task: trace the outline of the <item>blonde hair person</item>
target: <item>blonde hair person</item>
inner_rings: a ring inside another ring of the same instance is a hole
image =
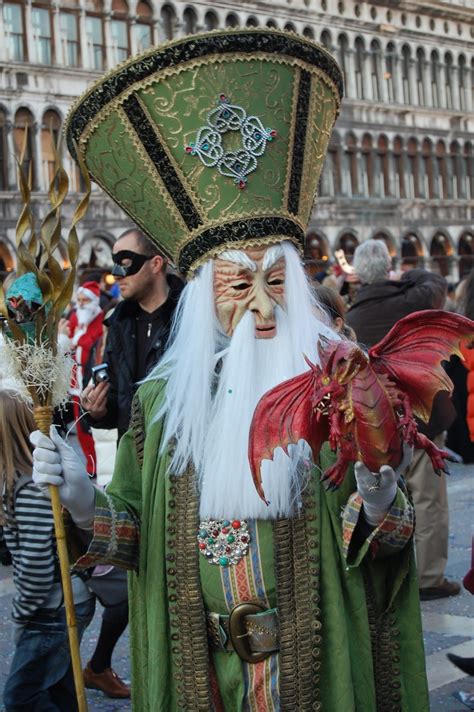
[[[2,487],[2,506],[0,510],[0,521],[3,526],[5,542],[13,561],[13,581],[15,588],[12,606],[15,650],[9,675],[5,684],[3,701],[7,712],[19,709],[54,709],[75,710],[76,706],[72,667],[68,651],[66,620],[59,574],[51,503],[47,496],[32,480],[32,447],[29,440],[30,433],[36,428],[31,410],[14,389],[0,388],[0,483]],[[73,579],[73,591],[80,637],[93,617],[95,600],[82,580],[75,575]]]

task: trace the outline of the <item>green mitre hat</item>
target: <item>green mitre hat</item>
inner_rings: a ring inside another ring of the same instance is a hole
[[[130,59],[102,78],[72,108],[66,126],[69,150],[74,157],[78,146],[91,176],[182,271],[190,276],[198,266],[225,249],[268,244],[285,238],[302,247],[332,128],[339,112],[342,89],[342,72],[333,57],[323,48],[302,37],[277,30],[255,28],[219,31],[186,37],[151,49],[138,57]]]

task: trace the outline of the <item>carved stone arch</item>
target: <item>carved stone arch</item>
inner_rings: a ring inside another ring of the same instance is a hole
[[[373,234],[371,239],[382,240],[386,245],[391,257],[392,261],[392,266],[395,266],[396,262],[398,258],[398,248],[396,240],[388,229],[384,228],[383,230],[377,229]]]
[[[332,49],[332,38],[331,33],[328,29],[324,29],[321,33],[320,38],[320,43],[329,51],[333,50]]]
[[[246,27],[257,27],[259,26],[259,22],[258,18],[254,15],[249,15],[246,21]]]
[[[469,275],[469,274],[474,267],[474,230],[471,229],[466,230],[460,235],[457,248],[458,260],[459,279],[461,279]]]
[[[204,26],[206,30],[211,30],[219,28],[219,18],[217,14],[214,10],[207,10],[204,16]]]
[[[285,30],[290,32],[297,33],[297,30],[293,22],[286,22],[284,26],[284,28]]]
[[[239,26],[240,22],[239,18],[235,13],[231,12],[226,15],[225,22],[225,27],[227,27],[234,28]]]
[[[454,262],[454,248],[449,234],[444,230],[437,230],[433,235],[430,242],[430,254],[431,270],[439,272],[443,276],[451,275]]]
[[[406,232],[402,237],[400,245],[401,268],[403,272],[413,268],[423,268],[426,250],[423,240],[415,229]]]
[[[83,270],[102,268],[110,268],[112,264],[112,249],[115,239],[111,234],[104,230],[98,229],[87,233],[80,242],[78,261],[78,268]]]
[[[184,10],[182,15],[183,23],[183,30],[184,34],[194,34],[197,30],[198,20],[198,16],[195,8],[191,5],[187,5]]]
[[[335,249],[339,249],[343,251],[348,262],[352,264],[354,252],[357,247],[360,243],[355,230],[348,228],[341,231],[336,239],[335,244]]]
[[[319,230],[310,228],[306,235],[304,257],[305,268],[310,277],[314,278],[317,273],[323,271],[329,262],[331,253],[329,243],[325,235]]]
[[[171,3],[168,2],[161,7],[160,12],[160,16],[161,24],[163,35],[165,40],[170,40],[174,38],[176,29],[177,17],[177,12],[175,6]]]
[[[276,21],[272,19],[270,19],[266,21],[266,27],[274,29],[279,29],[279,27]]]
[[[305,26],[302,33],[304,37],[313,40],[315,39],[315,35],[314,31],[311,27],[307,26]]]

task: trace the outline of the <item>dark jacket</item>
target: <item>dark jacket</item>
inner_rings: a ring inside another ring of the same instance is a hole
[[[139,311],[137,303],[132,300],[126,300],[119,303],[113,312],[104,322],[108,329],[106,344],[102,361],[108,365],[110,387],[107,400],[107,415],[100,420],[90,419],[90,424],[94,427],[106,429],[118,428],[119,439],[126,431],[129,425],[132,399],[137,388],[136,365],[136,318]],[[173,275],[168,275],[167,279],[170,289],[168,298],[159,311],[159,323],[158,328],[146,358],[146,374],[156,364],[165,351],[169,336],[172,318],[184,285],[180,279]]]
[[[447,283],[443,276],[420,269],[414,269],[405,273],[400,280],[384,280],[361,286],[352,305],[346,315],[346,323],[355,331],[358,342],[369,348],[379,342],[398,320],[416,311],[429,309],[442,308],[447,288]]]
[[[416,311],[443,308],[447,287],[447,283],[443,276],[420,269],[413,269],[403,275],[400,280],[385,280],[362,285],[346,316],[346,322],[356,333],[357,341],[365,347],[369,348],[380,341],[400,319]],[[431,439],[448,428],[455,416],[455,411],[447,392],[437,393],[434,403],[430,420],[427,426],[418,420],[418,429]]]

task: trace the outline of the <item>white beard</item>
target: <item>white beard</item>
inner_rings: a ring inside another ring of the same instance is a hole
[[[76,307],[76,313],[79,327],[85,327],[89,325],[100,313],[101,309],[99,305],[92,302],[91,303]]]
[[[308,448],[302,441],[289,458],[280,448],[275,452],[273,461],[265,461],[262,466],[263,487],[270,504],[266,506],[257,493],[251,475],[248,458],[249,430],[255,408],[262,395],[271,388],[304,370],[301,353],[295,353],[292,343],[287,314],[278,306],[276,312],[277,330],[274,339],[255,339],[255,319],[253,313],[247,312],[238,325],[230,341],[229,347],[224,353],[218,387],[212,406],[211,417],[204,449],[200,480],[201,503],[200,508],[201,518],[214,518],[218,519],[247,518],[272,519],[293,514],[299,502],[300,491],[303,485],[301,468],[297,465],[308,458]]]

